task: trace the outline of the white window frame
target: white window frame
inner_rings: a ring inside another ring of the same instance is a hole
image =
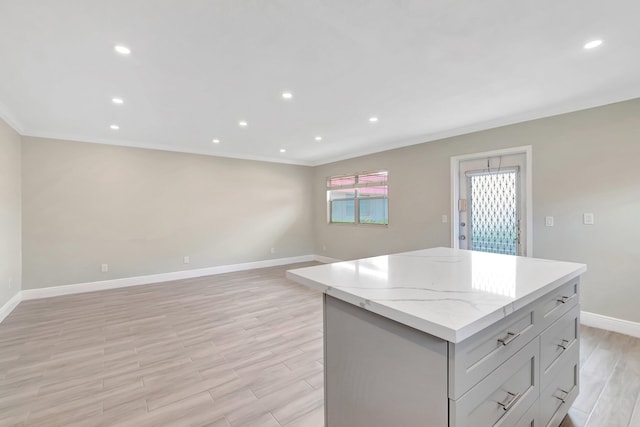
[[[457,206],[459,198],[460,163],[465,161],[510,155],[521,154],[525,154],[525,210],[524,215],[526,215],[526,257],[533,257],[533,221],[532,208],[533,204],[532,189],[533,180],[532,175],[532,146],[528,145],[497,150],[456,156],[452,156],[450,160],[451,180],[451,243],[451,247],[455,249],[459,249],[460,221],[459,211]]]
[[[388,170],[378,170],[376,171],[371,171],[337,175],[327,177],[325,181],[326,188],[327,214],[327,224],[331,225],[360,226],[389,227],[389,197]],[[331,211],[331,203],[330,194],[332,190],[338,190],[341,189],[355,189],[354,206],[354,222],[332,222]],[[360,200],[371,200],[373,199],[386,199],[387,203],[387,223],[383,224],[360,222]],[[358,189],[369,187],[379,187],[384,186],[387,188],[386,197],[370,197],[362,198],[358,197]],[[360,176],[370,175],[384,173],[388,176],[385,181],[369,182],[361,185],[358,181]],[[332,179],[343,178],[354,177],[356,182],[352,185],[338,186],[331,187],[330,183]]]

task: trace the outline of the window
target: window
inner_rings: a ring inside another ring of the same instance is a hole
[[[367,224],[388,225],[388,200],[387,171],[380,172],[366,173],[355,175],[340,176],[328,178],[327,183],[328,223]]]

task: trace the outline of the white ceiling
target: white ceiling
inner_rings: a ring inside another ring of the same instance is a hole
[[[640,1],[634,0],[219,0],[0,0],[0,115],[23,135],[39,136],[312,165],[492,127],[633,98],[640,97]],[[132,51],[128,58],[113,52],[114,44],[128,45]],[[598,37],[605,41],[601,47],[585,51],[583,44]],[[286,89],[295,94],[288,102],[280,97]],[[126,101],[118,107],[110,102],[114,95]],[[245,129],[237,125],[241,118],[250,123]],[[368,123],[369,116],[379,116],[379,123]],[[120,125],[120,131],[109,130],[112,123]]]

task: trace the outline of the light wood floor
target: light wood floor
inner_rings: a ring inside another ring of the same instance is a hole
[[[22,302],[0,325],[0,425],[75,426],[119,425],[126,426],[319,426],[323,425],[322,301],[319,293],[284,279],[285,267],[280,267],[206,277],[166,283]]]
[[[323,425],[322,304],[320,294],[284,279],[284,270],[310,264],[298,264],[166,283],[23,302],[0,325],[0,426],[175,426],[299,426],[319,427]],[[640,340],[590,328],[582,328],[582,390],[563,426],[595,427],[640,426]]]
[[[615,333],[582,326],[581,331],[581,344],[580,359],[581,363],[580,382],[580,393],[561,427],[640,427],[640,339]]]

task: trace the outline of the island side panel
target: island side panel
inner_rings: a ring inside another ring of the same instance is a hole
[[[329,427],[359,427],[420,426],[443,427],[448,425],[447,366],[447,342],[443,340],[388,319],[332,297],[324,295],[325,379],[325,424]]]

